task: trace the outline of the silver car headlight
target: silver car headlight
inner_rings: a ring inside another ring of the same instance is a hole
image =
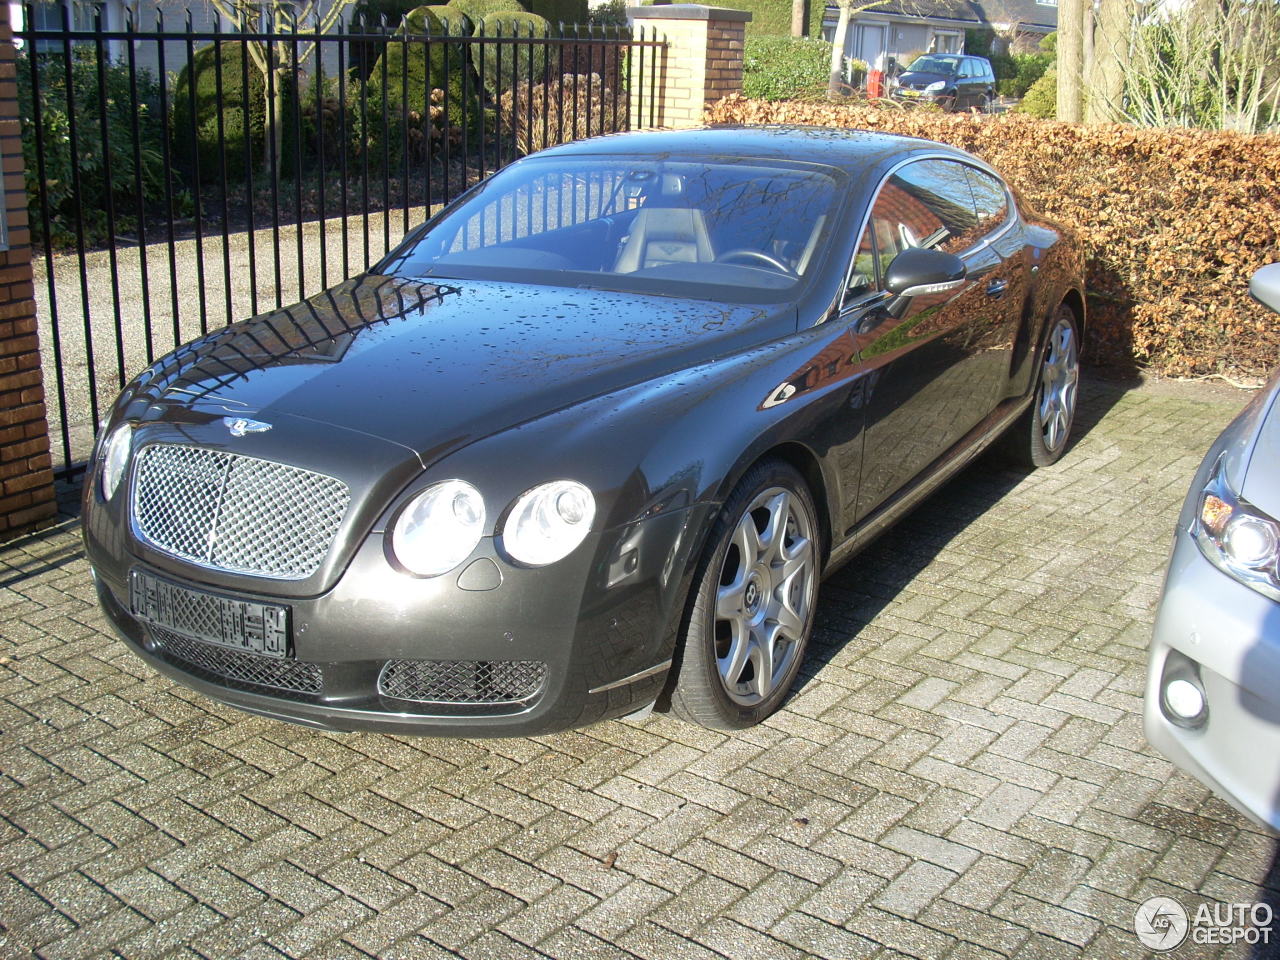
[[[1231,491],[1221,477],[1219,466],[1201,494],[1199,510],[1192,526],[1192,534],[1207,560],[1238,581],[1272,599],[1280,601],[1280,523],[1243,501]]]
[[[121,424],[112,431],[102,444],[101,492],[104,500],[110,500],[118,488],[127,468],[132,449],[132,438],[133,428],[128,424]]]
[[[946,85],[946,81],[936,81],[929,84],[924,88],[925,92],[935,92],[943,90]]]
[[[396,560],[411,573],[426,577],[442,574],[454,568],[469,556],[481,539],[485,528],[486,511],[482,495],[470,484],[461,480],[447,480],[432,485],[414,497],[399,514],[392,531],[391,550]]]
[[[566,556],[582,542],[589,532],[595,513],[594,496],[588,487],[575,481],[560,480],[542,484],[526,492],[516,500],[503,527],[502,540],[505,550],[513,559],[531,566],[540,566],[552,563]]]

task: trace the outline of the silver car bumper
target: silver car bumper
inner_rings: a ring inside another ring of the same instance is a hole
[[[1280,605],[1243,585],[1208,562],[1183,525],[1178,532],[1157,617],[1150,658],[1145,701],[1144,729],[1148,741],[1180,768],[1193,775],[1257,823],[1280,832]],[[1202,721],[1188,724],[1161,701],[1164,685],[1181,669],[1185,676],[1187,664],[1179,655],[1186,657],[1198,679],[1207,704]]]

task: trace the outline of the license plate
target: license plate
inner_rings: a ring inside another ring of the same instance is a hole
[[[901,96],[908,97],[917,97],[920,95],[919,91],[908,89],[901,89],[898,91]]]
[[[236,650],[280,658],[287,656],[289,633],[289,610],[288,606],[247,601],[192,589],[133,570],[130,579],[130,604],[132,613],[139,619],[185,637]]]

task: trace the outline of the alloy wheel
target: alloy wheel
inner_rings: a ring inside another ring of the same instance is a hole
[[[1064,446],[1068,437],[1076,406],[1079,369],[1078,349],[1074,326],[1069,319],[1059,316],[1050,337],[1042,369],[1038,401],[1039,422],[1045,447],[1050,453],[1057,454]]]
[[[730,699],[741,706],[753,706],[768,698],[788,674],[798,653],[802,650],[816,596],[817,563],[812,520],[807,509],[794,493],[782,487],[769,487],[753,499],[735,526],[723,561],[716,594],[714,617],[715,654],[720,681]]]

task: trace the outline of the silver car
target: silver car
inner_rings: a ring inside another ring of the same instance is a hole
[[[1195,476],[1178,521],[1176,539],[1160,603],[1151,649],[1145,700],[1145,731],[1148,741],[1182,769],[1195,776],[1255,821],[1280,831],[1280,471],[1280,371],[1214,442]],[[1253,297],[1280,313],[1280,263],[1261,268],[1249,284]]]

